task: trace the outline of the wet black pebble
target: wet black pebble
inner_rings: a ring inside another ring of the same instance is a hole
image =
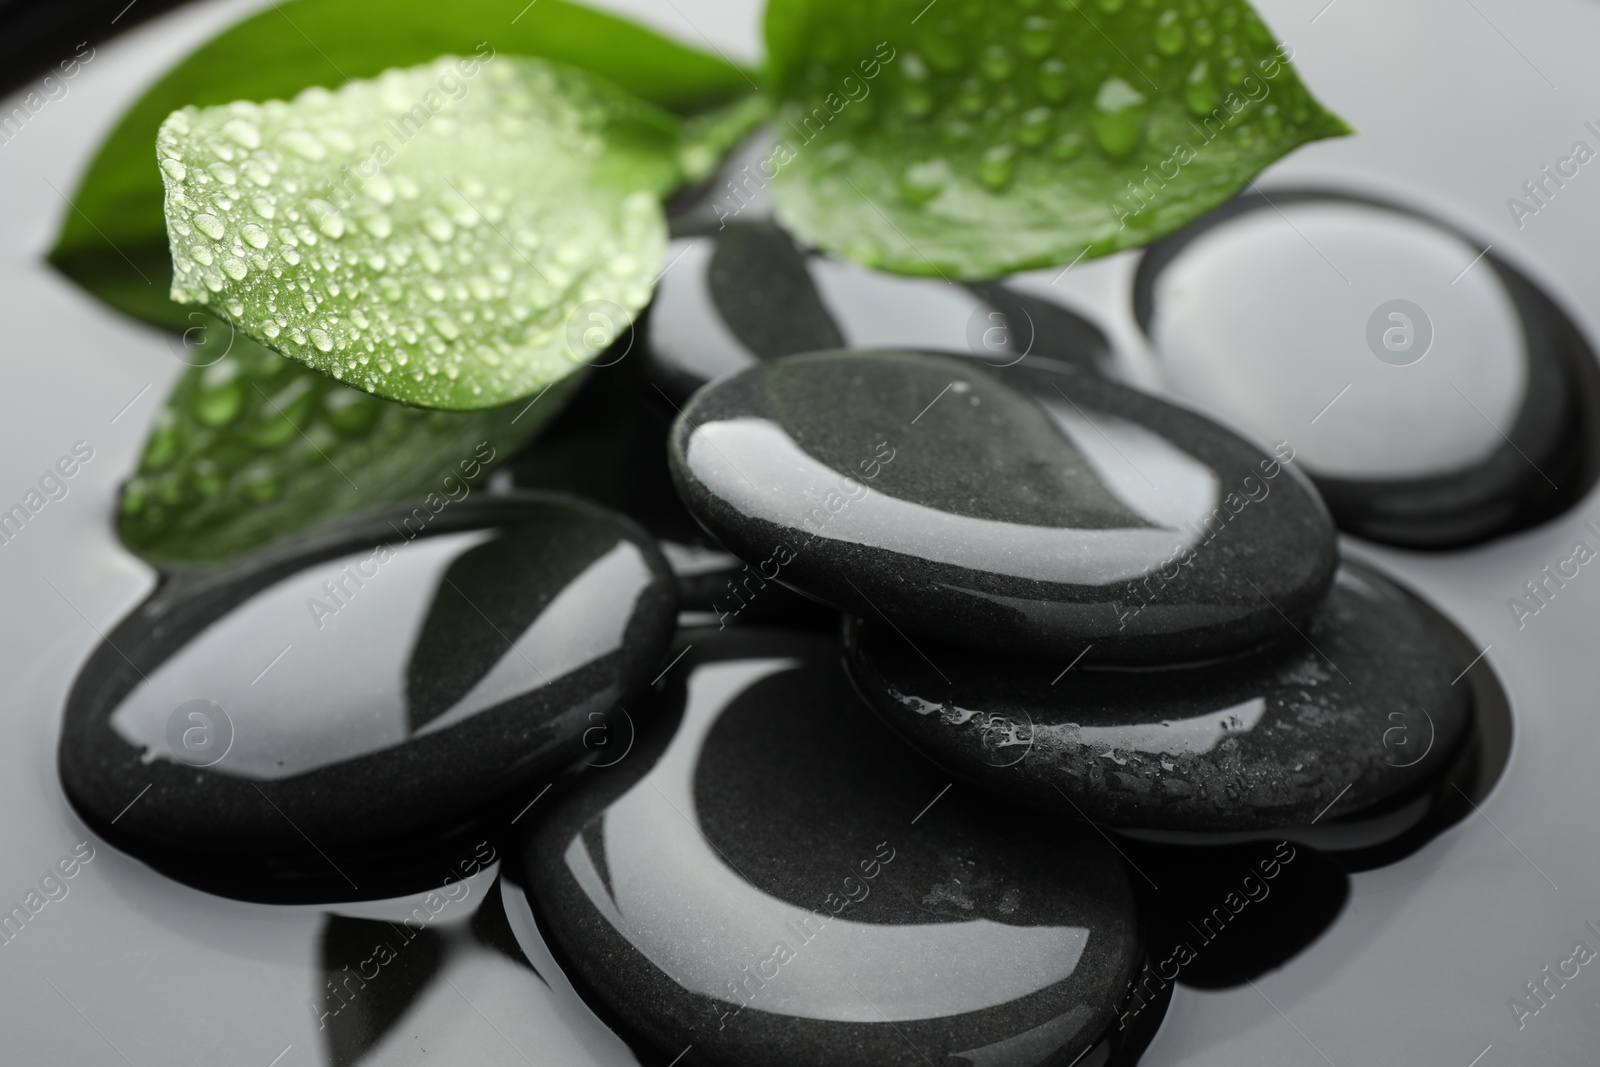
[[[721,543],[760,573],[855,614],[887,622],[910,636],[1067,661],[1091,646],[1091,661],[1149,662],[1193,659],[1248,647],[1304,622],[1329,586],[1336,562],[1335,529],[1314,490],[1292,469],[1292,446],[1272,456],[1201,416],[1071,368],[1056,369],[1032,396],[1011,388],[973,361],[898,352],[830,352],[788,357],[735,374],[698,393],[675,425],[670,444],[671,471],[689,511]]]
[[[848,666],[860,691],[891,728],[949,771],[1031,805],[1124,828],[1213,831],[1285,828],[1363,811],[1414,793],[1448,770],[1472,722],[1470,686],[1452,684],[1468,664],[1451,635],[1416,600],[1368,568],[1346,561],[1331,593],[1306,627],[1256,651],[1202,666],[1142,669],[1089,669],[1008,659],[937,644],[914,648],[882,622],[852,621],[846,635]]]
[[[69,696],[58,757],[66,795],[87,821],[114,843],[176,877],[220,892],[260,899],[331,899],[387,896],[436,879],[430,857],[463,849],[476,821],[546,777],[586,757],[585,740],[657,673],[677,615],[674,579],[648,536],[620,516],[571,499],[527,496],[458,502],[419,530],[416,518],[374,523],[292,558],[263,561],[197,579],[170,579],[111,632],[85,665]]]
[[[674,706],[652,717],[661,729],[613,770],[578,781],[570,795],[537,812],[526,853],[527,888],[544,930],[578,980],[625,1027],[684,1064],[786,1067],[838,1061],[922,1067],[927,1063],[1066,1063],[1115,1035],[1114,1009],[1143,958],[1132,894],[1122,862],[1095,832],[1001,806],[956,786],[891,736],[851,692],[833,640],[776,631],[701,636],[676,668]]]

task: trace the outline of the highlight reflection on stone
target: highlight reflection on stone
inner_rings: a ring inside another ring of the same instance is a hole
[[[686,679],[681,711],[657,716],[663,728],[612,774],[577,785],[531,835],[526,869],[530,896],[548,934],[596,997],[670,1057],[693,1045],[683,1063],[777,1067],[839,1061],[916,1065],[957,1057],[970,1064],[1065,1062],[1101,1041],[1141,952],[1126,873],[1114,853],[1090,830],[1063,829],[957,789],[883,730],[851,693],[829,639],[770,631],[699,638],[677,671]]]

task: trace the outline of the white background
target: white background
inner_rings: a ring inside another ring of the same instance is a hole
[[[1313,947],[1251,987],[1209,994],[1179,988],[1148,1065],[1436,1064],[1445,1067],[1570,1064],[1600,1060],[1600,968],[1589,967],[1519,1033],[1506,1003],[1545,965],[1558,963],[1600,915],[1600,850],[1596,850],[1600,579],[1586,570],[1519,633],[1505,604],[1542,566],[1567,556],[1584,520],[1600,514],[1592,499],[1549,527],[1464,553],[1424,556],[1347,545],[1425,593],[1484,646],[1512,696],[1518,742],[1500,787],[1476,815],[1401,864],[1354,877],[1350,905]],[[180,367],[162,337],[104,309],[42,263],[82,169],[122,109],[172,61],[258,4],[211,1],[156,20],[109,44],[0,154],[0,505],[9,506],[77,439],[92,444],[96,457],[0,556],[0,904],[18,902],[57,857],[87,835],[63,799],[54,766],[60,707],[76,669],[103,632],[149,591],[152,575],[117,546],[111,529],[117,485],[133,467],[151,418]],[[1310,181],[1383,195],[1443,216],[1537,278],[1597,337],[1600,168],[1588,167],[1519,232],[1504,201],[1586,133],[1582,122],[1600,118],[1600,5],[1582,0],[1309,0],[1270,0],[1259,5],[1317,94],[1361,133],[1304,149],[1268,173],[1264,186]],[[9,1063],[196,1064],[299,1067],[321,1061],[309,1008],[317,908],[267,908],[219,900],[169,882],[102,844],[94,861],[0,955],[0,1058]],[[616,1044],[592,1039],[583,1053],[536,981],[508,967],[467,972],[419,1008],[370,1062],[459,1062],[555,1065],[623,1062]],[[759,6],[747,0],[614,0],[609,4],[688,42],[752,62],[760,56]],[[1126,297],[1129,256],[1076,269],[1057,288],[1131,346]],[[336,909],[346,913],[388,914],[372,905]]]

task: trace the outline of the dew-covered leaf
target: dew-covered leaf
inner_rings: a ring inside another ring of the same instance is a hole
[[[751,76],[721,58],[683,46],[632,22],[568,0],[543,0],[509,12],[504,0],[282,0],[213,37],[143,92],[104,140],[65,210],[51,262],[81,286],[128,314],[170,328],[185,329],[187,312],[169,299],[170,270],[160,174],[152,164],[151,147],[161,123],[178,108],[288,98],[311,85],[335,88],[351,78],[370,78],[390,68],[417,66],[445,53],[541,56],[588,69],[641,98],[680,115],[697,115],[751,94]]]
[[[194,365],[179,378],[153,428],[137,469],[123,489],[118,533],[131,550],[161,567],[179,569],[226,560],[331,521],[386,509],[425,508],[431,514],[454,502],[537,433],[558,412],[581,376],[567,377],[535,401],[466,413],[421,410],[353,390],[260,346],[213,319],[190,333]]]
[[[204,304],[262,343],[360,389],[419,406],[463,410],[495,406],[530,394],[575,370],[604,347],[648,301],[665,249],[666,227],[659,197],[681,181],[684,144],[678,119],[578,70],[541,60],[500,57],[487,62],[449,58],[330,90],[308,89],[293,100],[176,111],[162,126],[156,144],[166,185],[175,301]]]
[[[1246,0],[1007,0],[878,0],[770,0],[766,21],[770,82],[779,98],[778,170],[772,193],[781,219],[807,239],[828,250],[889,271],[979,279],[1086,258],[1148,243],[1226,200],[1269,164],[1303,143],[1350,132],[1307,91],[1272,35]]]

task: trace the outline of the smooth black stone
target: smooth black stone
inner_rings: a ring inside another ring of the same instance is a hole
[[[1235,831],[1119,829],[1120,836],[1162,849],[1201,847],[1211,849],[1286,839],[1336,859],[1343,869],[1352,873],[1393,865],[1420,850],[1451,827],[1476,814],[1479,805],[1491,794],[1508,764],[1513,728],[1508,698],[1487,659],[1479,656],[1481,649],[1446,618],[1417,599],[1411,602],[1451,644],[1451,656],[1457,663],[1474,665],[1453,685],[1470,689],[1471,720],[1464,742],[1435,769],[1419,790],[1361,812],[1288,827]],[[1426,741],[1426,726],[1418,737],[1412,728],[1415,716],[1391,721],[1405,729],[1388,735],[1393,761],[1403,763],[1416,758]]]
[[[1395,247],[1367,253],[1394,260],[1408,245],[1401,232],[1458,242],[1463,268],[1481,246],[1440,223],[1385,203],[1314,190],[1242,196],[1148,250],[1141,262],[1134,289],[1135,314],[1157,349],[1156,358],[1174,391],[1221,419],[1262,435],[1294,425],[1304,444],[1302,460],[1341,529],[1378,541],[1421,549],[1457,548],[1547,521],[1582,500],[1600,472],[1600,378],[1595,353],[1571,319],[1533,281],[1490,251],[1463,284],[1480,288],[1478,296],[1452,291],[1449,265],[1413,270],[1404,282],[1370,282],[1346,260],[1356,286],[1328,271],[1324,279],[1333,297],[1355,301],[1344,327],[1306,340],[1273,368],[1231,358],[1226,353],[1164,352],[1159,338],[1165,330],[1190,339],[1203,333],[1221,347],[1232,322],[1249,336],[1261,314],[1244,315],[1196,291],[1174,309],[1167,280],[1183,270],[1193,249],[1228,240],[1240,223],[1276,222],[1283,211],[1334,209],[1377,225],[1389,219]],[[1525,382],[1520,401],[1503,413],[1456,395],[1447,379],[1453,373],[1469,389],[1477,373],[1452,364],[1466,348],[1485,346],[1483,324],[1465,321],[1491,302],[1503,306],[1511,341],[1504,358],[1519,365]],[[1386,299],[1410,295],[1422,299],[1434,345],[1416,366],[1384,367],[1363,335],[1363,317]],[[1399,460],[1424,454],[1421,443],[1451,424],[1485,439],[1483,448],[1440,457],[1425,470],[1402,471],[1370,446],[1387,442]],[[1292,308],[1329,303],[1292,273],[1251,306]],[[1257,240],[1235,236],[1229,254],[1262,263],[1271,253]],[[1321,278],[1322,261],[1316,262],[1297,231],[1281,238]],[[1399,407],[1397,388],[1412,385],[1425,368],[1440,379],[1409,393],[1410,408]],[[1235,273],[1198,264],[1187,267],[1190,281]],[[1216,382],[1249,379],[1216,408]],[[1370,457],[1364,467],[1331,460],[1351,448]],[[1317,413],[1348,381],[1352,392],[1322,416]],[[1328,251],[1334,263],[1365,245],[1352,237],[1350,249]],[[1315,373],[1317,359],[1331,361],[1323,373]],[[1277,341],[1260,353],[1262,359],[1277,352]],[[1260,344],[1241,335],[1236,344]]]
[[[944,281],[893,276],[802,250],[786,232],[768,220],[731,222],[715,233],[679,239],[669,253],[670,263],[639,331],[651,381],[674,403],[680,403],[713,378],[783,356],[826,349],[899,347],[968,356],[999,368],[1025,359],[1064,361],[1098,373],[1110,360],[1110,343],[1098,328],[1060,305],[993,283],[960,286]]]
[[[625,358],[593,371],[571,403],[524,452],[507,464],[515,486],[575,494],[626,514],[652,533],[676,578],[681,609],[714,616],[721,625],[775,624],[836,632],[839,613],[776,582],[766,581],[745,562],[721,549],[690,516],[672,485],[667,463],[667,442],[674,409],[639,379],[640,360]]]
[[[1331,581],[1337,558],[1333,526],[1315,493],[1292,468],[1201,416],[1068,367],[1018,367],[1002,375],[1026,374],[1033,397],[1011,388],[972,361],[904,353],[833,352],[790,357],[729,376],[698,394],[673,427],[671,472],[690,511],[720,543],[761,572],[853,614],[885,619],[912,636],[1068,662],[1090,647],[1091,661],[1143,662],[1193,659],[1245,648],[1286,631],[1309,616]]]
[[[648,535],[620,516],[572,499],[524,494],[452,503],[408,542],[404,514],[342,531],[294,556],[281,556],[198,578],[168,579],[93,652],[68,697],[59,755],[61,782],[80,815],[113,843],[175,877],[218,892],[255,899],[336,899],[384,897],[435,881],[438,857],[464,850],[467,838],[530,787],[587,756],[594,734],[654,676],[674,627],[677,607],[673,578]]]
[[[844,1062],[882,1065],[1068,1063],[1116,1029],[1112,1010],[1144,957],[1127,871],[1106,842],[1088,829],[999,805],[949,782],[886,731],[849,690],[834,639],[750,629],[694,638],[649,733],[616,769],[575,781],[570,792],[532,814],[523,876],[542,930],[581,989],[624,1029],[685,1064],[785,1067]]]
[[[970,653],[944,645],[915,649],[884,625],[854,620],[846,627],[847,662],[858,689],[891,727],[945,769],[1021,802],[1123,828],[1222,831],[1287,828],[1404,802],[1450,770],[1473,721],[1469,686],[1451,684],[1472,661],[1429,610],[1371,569],[1346,561],[1330,593],[1305,628],[1253,652],[1197,666],[1147,669],[1071,669]]]

